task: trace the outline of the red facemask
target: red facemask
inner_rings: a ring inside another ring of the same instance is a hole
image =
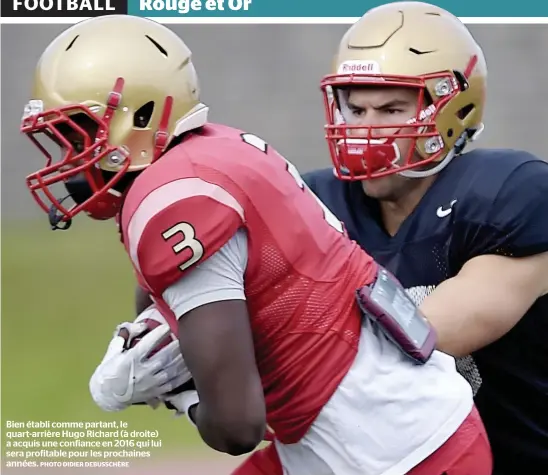
[[[124,82],[120,78],[108,98],[104,115],[100,116],[93,112],[91,108],[80,104],[70,105],[43,111],[41,101],[31,101],[25,111],[20,130],[27,135],[46,157],[46,166],[29,175],[26,179],[27,186],[36,202],[50,216],[50,223],[54,229],[66,229],[75,215],[82,211],[95,219],[109,219],[117,214],[123,197],[113,189],[126,172],[131,162],[123,149],[108,144],[109,124],[121,99],[121,92]],[[59,183],[67,184],[74,180],[84,178],[89,190],[86,197],[68,208],[62,203],[70,196],[59,198],[52,193],[52,187]],[[55,161],[50,153],[38,139],[40,135],[48,137],[63,150],[61,160]],[[106,179],[97,163],[106,158],[114,165],[122,165],[119,170]],[[93,133],[80,125],[73,118],[85,114],[86,120],[94,124]],[[81,142],[78,152],[67,137],[66,130],[81,138]]]
[[[30,138],[46,157],[46,166],[26,177],[26,183],[33,197],[40,207],[49,215],[50,223],[54,229],[67,229],[75,215],[83,211],[93,219],[103,220],[115,217],[120,210],[123,200],[123,194],[115,189],[130,167],[131,160],[125,147],[109,145],[109,129],[111,121],[121,102],[124,80],[119,77],[107,99],[105,112],[101,117],[89,107],[79,104],[65,106],[44,111],[41,101],[31,101],[25,111],[20,130]],[[173,103],[172,97],[166,97],[160,123],[155,137],[153,162],[157,159],[165,149],[168,139],[167,127]],[[60,160],[54,161],[51,155],[36,137],[44,134],[62,149],[63,154]],[[64,184],[68,194],[62,198],[55,197],[51,187],[60,183]],[[92,134],[88,129],[81,126],[74,118],[83,114],[86,116],[86,120],[94,125]],[[67,136],[67,130],[81,138],[81,142],[78,152]],[[104,160],[116,169],[116,172],[103,172],[98,164]],[[68,208],[62,203],[70,196],[76,204]]]

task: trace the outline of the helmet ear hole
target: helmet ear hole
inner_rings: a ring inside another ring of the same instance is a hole
[[[462,121],[463,121],[473,112],[475,108],[474,104],[468,104],[457,111],[456,116]]]
[[[148,127],[150,123],[154,110],[155,105],[154,101],[149,101],[137,110],[134,115],[134,127],[139,129],[143,129]]]

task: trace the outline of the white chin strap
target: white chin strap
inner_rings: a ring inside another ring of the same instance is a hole
[[[423,178],[434,175],[440,172],[449,165],[449,164],[457,154],[453,148],[444,158],[433,167],[426,170],[405,170],[398,173],[398,175],[409,178]]]
[[[471,137],[469,137],[469,132],[465,130],[455,145],[444,158],[433,167],[426,170],[407,170],[399,172],[399,175],[409,178],[425,178],[437,174],[447,167],[452,160],[457,156],[461,154],[467,144],[476,141],[485,128],[484,124],[480,123],[477,129],[476,129]]]

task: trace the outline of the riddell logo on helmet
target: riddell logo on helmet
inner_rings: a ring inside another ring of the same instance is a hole
[[[377,74],[381,73],[379,64],[375,61],[364,61],[352,60],[343,62],[339,67],[338,72],[340,74]]]

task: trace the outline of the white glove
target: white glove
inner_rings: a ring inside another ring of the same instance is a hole
[[[188,419],[192,425],[196,426],[195,422],[191,418],[189,413],[189,409],[193,406],[199,403],[199,399],[198,394],[196,390],[187,390],[175,395],[164,398],[164,401],[170,404],[175,410],[175,415],[177,416],[186,415]]]
[[[144,336],[133,348],[125,349],[126,340],[118,334],[121,329],[127,330],[129,334],[129,341],[143,332],[146,328],[145,323],[133,322],[125,322],[117,327],[103,360],[96,369],[90,380],[89,387],[93,399],[100,408],[106,411],[119,411],[137,403],[148,403],[152,405],[163,399],[162,396],[192,379],[181,354],[178,340],[173,341],[153,355],[148,356],[170,332],[169,324],[164,323],[154,329]],[[152,318],[158,320],[157,316],[142,315],[148,312],[160,313],[152,307],[143,312],[137,319]]]

